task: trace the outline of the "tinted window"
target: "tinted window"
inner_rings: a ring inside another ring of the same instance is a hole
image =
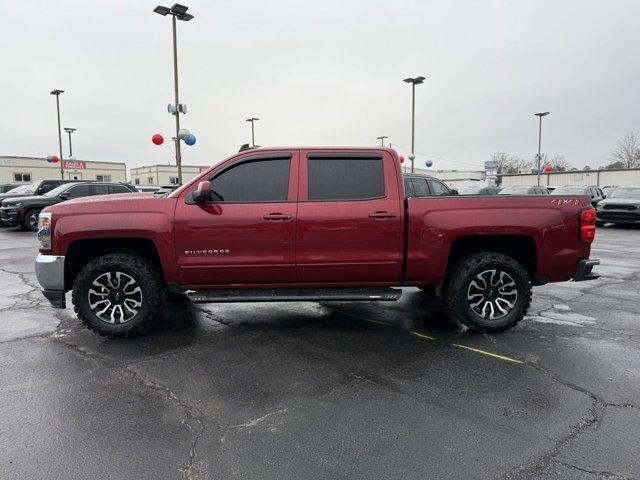
[[[429,178],[429,183],[433,192],[433,195],[450,195],[451,191],[442,183],[436,180],[430,179]]]
[[[308,200],[342,200],[376,198],[384,197],[384,185],[383,164],[381,158],[347,158],[343,157],[327,158],[317,158],[309,157],[308,162]]]
[[[406,195],[408,197],[413,196],[413,187],[411,181],[412,180],[408,178],[404,178],[404,183],[405,197]]]
[[[288,193],[290,158],[284,159],[275,159],[251,161],[232,166],[211,180],[212,188],[221,198],[214,196],[215,200],[228,203],[239,202],[264,202],[287,201]]]
[[[62,182],[44,182],[41,185],[38,190],[39,194],[43,194],[48,192],[52,190],[57,187],[62,185]]]
[[[110,187],[109,185],[110,193],[130,193],[131,191],[130,189],[123,185],[111,185]]]
[[[68,189],[67,192],[71,198],[75,198],[87,196],[92,195],[90,185],[86,184],[79,184],[81,185],[76,185]]]
[[[95,185],[91,185],[90,192],[91,190],[91,195],[105,195],[110,193],[108,185],[104,185],[96,184]]]
[[[427,183],[426,179],[416,178],[411,179],[413,185],[414,191],[414,196],[419,197],[426,197],[431,195]]]

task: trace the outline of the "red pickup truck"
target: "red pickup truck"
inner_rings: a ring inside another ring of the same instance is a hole
[[[67,201],[45,209],[39,218],[40,253],[36,261],[36,273],[44,294],[54,307],[65,308],[65,293],[70,289],[77,316],[91,329],[110,338],[138,334],[155,319],[168,293],[185,293],[193,302],[299,301],[394,301],[401,297],[403,285],[434,290],[447,301],[452,316],[477,332],[500,332],[514,326],[524,317],[531,302],[532,285],[571,280],[578,281],[598,278],[591,270],[600,261],[588,259],[595,232],[595,212],[587,196],[433,196],[424,198],[405,196],[400,160],[395,151],[385,148],[258,148],[242,152],[223,161],[165,197],[126,194]]]

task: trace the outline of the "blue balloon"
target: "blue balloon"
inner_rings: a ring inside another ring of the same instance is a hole
[[[48,155],[46,158],[46,161],[49,163],[53,162],[52,161],[52,155]]]
[[[196,142],[196,137],[192,134],[190,134],[184,138],[184,142],[188,145],[191,146],[195,144]]]
[[[425,164],[427,167],[431,167],[433,164],[434,163],[430,160],[427,160]]]
[[[539,171],[537,167],[533,167],[531,170],[531,172],[535,174],[539,172],[537,171]]]

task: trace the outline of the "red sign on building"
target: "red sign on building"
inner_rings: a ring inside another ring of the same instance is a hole
[[[86,162],[82,161],[65,160],[64,162],[63,160],[63,169],[86,169]]]

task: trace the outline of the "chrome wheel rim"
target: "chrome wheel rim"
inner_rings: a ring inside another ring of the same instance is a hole
[[[125,273],[120,271],[110,271],[101,274],[94,279],[88,292],[88,300],[89,306],[93,313],[102,321],[113,324],[120,324],[130,322],[139,312],[141,307],[143,298],[140,286],[136,279]]]
[[[476,275],[469,285],[467,292],[467,297],[469,306],[474,313],[483,319],[494,320],[500,319],[506,316],[512,311],[516,304],[518,296],[518,292],[515,280],[505,271],[497,269],[488,269]]]
[[[28,223],[29,227],[33,229],[38,229],[39,212],[34,212],[29,214]]]

